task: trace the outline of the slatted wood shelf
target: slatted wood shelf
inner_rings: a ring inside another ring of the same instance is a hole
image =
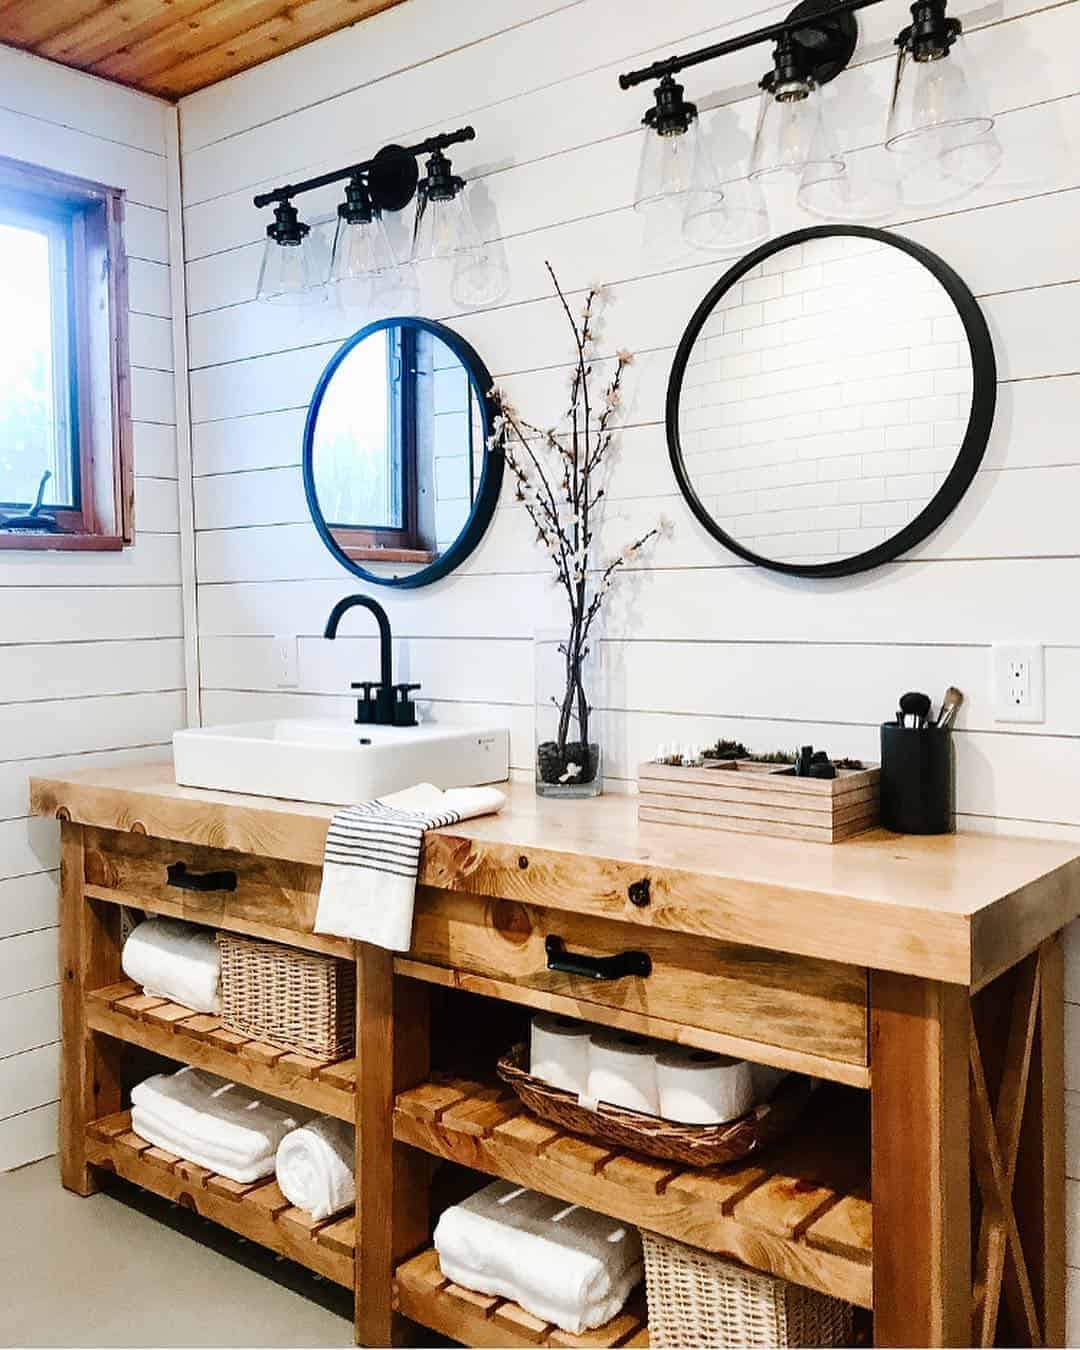
[[[394,1282],[394,1300],[397,1311],[421,1325],[470,1347],[518,1347],[542,1345],[564,1347],[645,1347],[649,1345],[643,1289],[635,1293],[622,1312],[603,1327],[576,1336],[528,1313],[515,1302],[469,1291],[448,1281],[442,1274],[435,1251],[428,1249],[398,1267]]]
[[[395,1139],[431,1154],[638,1225],[868,1308],[872,1306],[871,1254],[872,1246],[866,1094],[832,1086],[820,1088],[794,1136],[759,1156],[733,1166],[695,1170],[588,1141],[528,1114],[518,1099],[498,1085],[451,1077],[436,1078],[398,1096],[394,1114]]]
[[[160,997],[143,994],[136,983],[125,981],[88,994],[86,1002],[87,1023],[94,1030],[143,1047],[167,1057],[212,1072],[279,1098],[349,1122],[356,1120],[356,1060],[330,1062],[290,1053],[225,1029],[217,1016],[197,1013]]]
[[[131,1131],[131,1112],[123,1111],[91,1123],[86,1130],[87,1161],[162,1197],[185,1206],[240,1235],[258,1243],[349,1289],[354,1286],[355,1218],[352,1212],[321,1222],[313,1221],[310,1214],[289,1205],[273,1178],[242,1185],[149,1144]]]

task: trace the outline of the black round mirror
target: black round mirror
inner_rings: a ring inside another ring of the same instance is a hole
[[[497,507],[504,459],[489,443],[493,413],[490,403],[491,377],[475,351],[458,335],[443,325],[417,317],[395,317],[372,323],[353,335],[336,353],[321,376],[307,415],[303,452],[303,476],[309,509],[323,542],[348,570],[373,583],[404,588],[427,585],[455,569],[476,547]]]
[[[790,575],[847,576],[894,559],[934,531],[958,504],[979,466],[990,434],[996,401],[996,367],[991,337],[977,301],[962,279],[935,254],[902,237],[868,227],[813,227],[777,238],[748,255],[726,273],[698,307],[678,347],[667,395],[667,435],[675,475],[694,514],[711,534],[744,559]]]

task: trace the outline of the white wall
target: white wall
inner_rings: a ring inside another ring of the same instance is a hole
[[[54,821],[27,819],[27,776],[70,769],[125,755],[145,759],[184,719],[176,442],[173,388],[165,126],[172,113],[160,102],[0,46],[0,154],[127,189],[125,240],[130,262],[130,318],[136,482],[136,545],[118,554],[0,553],[0,1171],[55,1151],[58,1045],[56,925],[59,833]]]
[[[363,317],[328,308],[303,320],[252,304],[264,220],[249,204],[253,190],[346,162],[378,145],[473,121],[478,138],[453,160],[476,184],[489,232],[505,237],[512,292],[489,313],[454,314],[445,279],[428,270],[423,312],[456,325],[532,419],[545,426],[559,415],[569,360],[568,336],[541,263],[548,257],[573,292],[598,279],[613,287],[600,350],[636,349],[610,542],[665,511],[677,531],[622,587],[610,615],[603,727],[609,774],[625,785],[658,743],[734,735],[763,750],[812,741],[838,753],[874,756],[878,725],[903,689],[960,686],[968,696],[957,727],[960,822],[964,827],[1080,837],[1080,532],[1080,456],[1074,431],[1080,390],[1080,269],[1076,247],[1080,200],[1080,4],[1026,0],[958,0],[1008,159],[992,183],[950,207],[897,211],[894,227],[942,254],[979,295],[996,343],[1001,379],[996,427],[981,473],[953,518],[906,560],[861,577],[817,585],[742,566],[698,527],[678,497],[665,446],[662,401],[674,343],[722,265],[701,256],[665,266],[645,257],[631,204],[646,90],[619,93],[618,71],[784,14],[752,0],[723,5],[729,26],[717,29],[714,0],[628,6],[618,0],[487,0],[464,7],[416,0],[187,99],[182,103],[203,702],[207,721],[254,717],[275,710],[344,714],[348,681],[375,667],[373,636],[324,643],[318,635],[332,602],[357,587],[321,547],[307,519],[298,468],[304,410],[322,366]],[[483,544],[458,574],[418,593],[380,592],[399,638],[399,661],[445,719],[494,710],[513,725],[513,765],[527,771],[531,762],[532,632],[558,619],[558,598],[509,492]],[[882,138],[894,35],[907,13],[900,0],[864,12],[857,66],[827,91],[854,165]],[[685,73],[683,78],[723,156],[746,160],[765,55],[760,50]],[[992,719],[988,644],[1009,639],[1047,643],[1047,723],[1004,727]],[[300,691],[275,693],[271,635],[300,635]],[[1080,959],[1069,960],[1070,1086],[1080,1091]],[[775,232],[809,222],[773,197]],[[1080,1181],[1070,1181],[1071,1212],[1080,1212]],[[333,211],[332,191],[318,197],[315,214]]]

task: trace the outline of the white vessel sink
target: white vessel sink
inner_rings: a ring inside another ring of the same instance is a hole
[[[176,782],[180,785],[338,805],[350,805],[425,782],[444,789],[505,781],[509,775],[509,737],[506,728],[356,725],[327,719],[280,719],[174,732],[173,740]]]

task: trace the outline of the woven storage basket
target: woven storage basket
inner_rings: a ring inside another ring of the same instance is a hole
[[[789,1132],[810,1100],[814,1086],[807,1077],[791,1074],[768,1102],[758,1105],[737,1120],[716,1126],[684,1125],[603,1102],[595,1109],[581,1105],[576,1094],[553,1087],[528,1072],[529,1049],[522,1043],[512,1048],[497,1064],[498,1075],[508,1084],[532,1113],[578,1134],[655,1157],[700,1167],[731,1163],[765,1147]]]
[[[355,966],[336,958],[220,932],[216,935],[221,957],[221,1023],[227,1029],[289,1051],[324,1060],[351,1058],[355,1052]]]
[[[736,1266],[711,1254],[642,1230],[647,1292],[650,1346],[669,1350],[718,1350],[729,1347],[827,1347],[850,1346],[853,1338],[853,1312],[851,1304],[778,1278]]]

